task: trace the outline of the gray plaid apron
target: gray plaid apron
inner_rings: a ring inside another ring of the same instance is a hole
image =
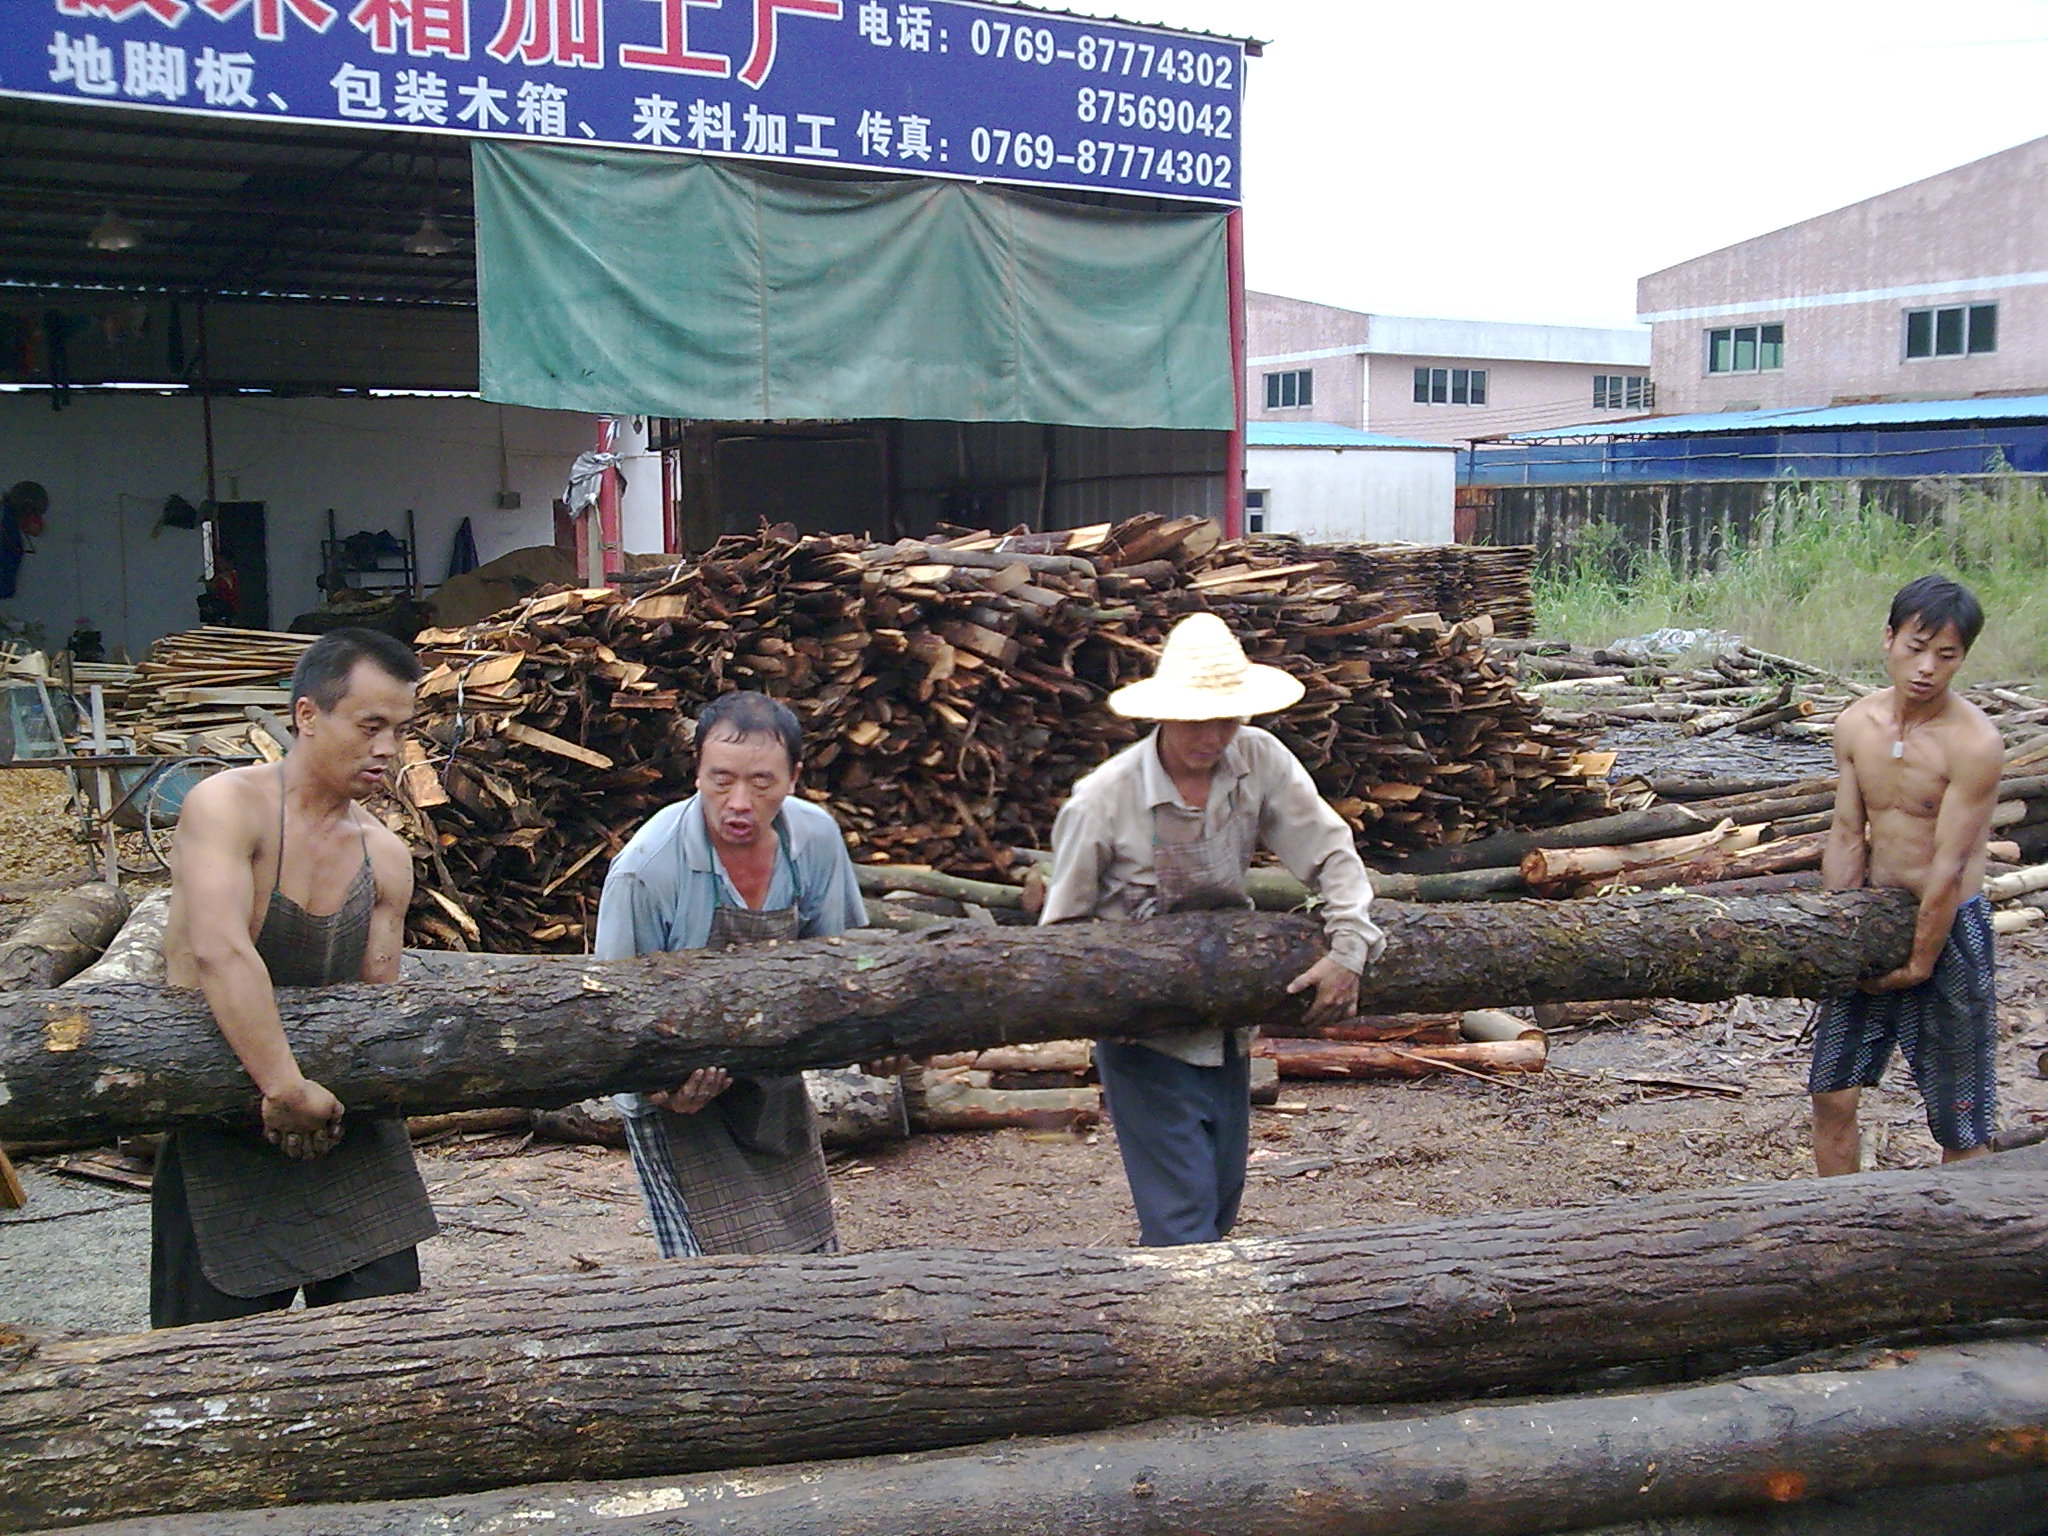
[[[258,1297],[336,1277],[434,1236],[439,1227],[416,1165],[404,1119],[389,1113],[346,1117],[342,1139],[332,1151],[308,1162],[293,1161],[253,1130],[188,1127],[173,1133],[164,1173],[183,1178],[204,1275],[213,1285],[233,1296]],[[365,838],[363,863],[337,913],[312,915],[282,894],[283,807],[281,798],[278,873],[255,945],[274,986],[325,986],[359,981],[378,891]]]
[[[1202,817],[1167,804],[1153,808],[1153,862],[1156,894],[1138,905],[1137,918],[1183,911],[1243,909],[1252,905],[1246,891],[1246,877],[1256,842],[1256,819],[1233,815],[1213,835],[1201,836]],[[1215,1065],[1221,1054],[1221,1026],[1191,1017],[1188,1029],[1147,1037],[1142,1043],[1197,1065]],[[1253,1030],[1232,1030],[1239,1055],[1248,1052]]]
[[[657,1237],[665,1256],[817,1252],[837,1247],[829,1185],[814,1114],[802,1075],[735,1075],[728,1089],[695,1115],[662,1112],[627,1123],[643,1173],[670,1189],[649,1188],[650,1207],[658,1213],[669,1195],[675,1204]],[[722,879],[705,949],[722,950],[801,936],[801,884],[790,907],[759,911],[729,904]],[[778,817],[777,835],[795,884],[800,878],[786,828]]]

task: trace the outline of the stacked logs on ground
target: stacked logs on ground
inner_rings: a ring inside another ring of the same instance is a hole
[[[719,1260],[516,1282],[120,1338],[46,1343],[0,1375],[0,1509],[6,1528],[317,1501],[404,1498],[553,1481],[678,1476],[794,1460],[870,1456],[1092,1431],[1191,1414],[1215,1417],[1299,1406],[1436,1402],[1490,1394],[1572,1392],[1604,1370],[1627,1367],[1641,1384],[1694,1378],[1737,1350],[1766,1361],[1909,1329],[2048,1320],[2048,1221],[2035,1154],[2020,1151],[1945,1169],[1801,1181],[1168,1250],[901,1250],[819,1257]],[[2018,1419],[1955,1420],[1922,1446],[1947,1444],[1959,1477],[2020,1470],[2041,1458],[2039,1360],[2021,1350],[1977,1354],[1975,1387],[1933,1399],[1982,1404],[2030,1376],[2033,1394]],[[1865,1466],[1882,1466],[1887,1430],[1846,1383],[1806,1398],[1842,1430],[1862,1419]],[[1461,1458],[1395,1430],[1381,1446],[1399,1487]],[[1678,1421],[1654,1412],[1623,1433],[1622,1455],[1650,1459],[1672,1443]],[[1191,1520],[1184,1529],[1325,1530],[1318,1500],[1306,1499],[1297,1525]],[[1705,1488],[1715,1462],[1712,1444],[1667,1462],[1675,1479]],[[1457,1530],[1516,1530],[1438,1489]],[[1289,1453],[1265,1476],[1284,1489],[1344,1447],[1327,1445],[1302,1466]],[[1503,1410],[1450,1440],[1470,1451],[1514,1422]],[[1193,1495],[1175,1461],[1151,1514]],[[1906,1376],[1870,1385],[1903,1413]],[[1791,1435],[1792,1382],[1767,1419]],[[1517,1464],[1527,1424],[1483,1486]],[[1584,1419],[1566,1443],[1597,1445]],[[2006,1461],[1964,1460],[1970,1442]],[[1764,1442],[1738,1464],[1765,1466]]]
[[[1519,673],[1546,702],[1547,717],[1568,728],[1588,730],[1650,721],[1679,724],[1685,734],[1695,736],[1771,734],[1792,739],[1827,740],[1842,709],[1872,688],[1805,662],[1730,641],[1705,660],[1681,655],[1580,649],[1561,642],[1496,643],[1516,659]],[[2029,745],[2048,735],[2048,699],[2027,692],[2029,685],[1982,684],[1960,691],[1991,718],[2010,745]]]
[[[773,1072],[1065,1037],[1146,1036],[1204,1017],[1255,1026],[1300,1019],[1304,1001],[1285,989],[1325,951],[1320,923],[1304,915],[1199,911],[1134,922],[1073,923],[1021,930],[960,923],[919,935],[867,931],[725,952],[691,951],[609,963],[564,957],[482,956],[395,987],[355,986],[281,991],[282,1014],[301,1068],[353,1108],[425,1113],[474,1108],[553,1107],[620,1090],[668,1090],[698,1066]],[[1707,1001],[1742,995],[1825,995],[1903,963],[1910,949],[1915,903],[1905,891],[1862,891],[1714,900],[1656,893],[1601,901],[1380,907],[1388,947],[1362,977],[1361,1006],[1392,1013],[1647,996]],[[38,1138],[151,1130],[188,1121],[253,1113],[252,1086],[203,1005],[190,994],[127,986],[0,995],[0,1137]]]
[[[436,1498],[153,1517],[74,1528],[76,1536],[492,1536],[541,1528],[560,1536],[981,1536],[995,1528],[1011,1536],[1159,1536],[1160,1531],[1254,1531],[1266,1536],[1467,1536],[1578,1532],[1580,1536],[1757,1536],[1761,1516],[1774,1536],[1971,1536],[2024,1529],[2048,1502],[2048,1475],[2034,1446],[2048,1409],[2048,1341],[2040,1336],[1918,1349],[1872,1349],[1713,1382],[1654,1390],[1442,1409],[1322,1408],[1225,1420],[1181,1418],[1090,1434],[1008,1441],[1001,1446],[751,1468],[723,1475],[537,1485]],[[1667,1523],[1701,1511],[1742,1515]],[[1275,1496],[1278,1467],[1290,1496]]]
[[[1491,872],[1494,890],[1568,898],[1613,890],[1678,887],[1724,893],[1816,888],[1835,799],[1835,780],[1829,776],[1689,801],[1668,801],[1536,832],[1514,832],[1418,853],[1407,860],[1403,874],[1417,881],[1483,880]],[[2048,855],[2048,743],[2011,751],[2003,768],[1987,851],[1994,877],[2010,875],[2021,860]],[[2034,900],[2041,887],[2026,883],[2013,889],[1986,884],[1995,900]]]
[[[130,912],[130,897],[116,885],[90,881],[65,892],[12,930],[0,944],[0,991],[46,989],[60,985],[94,963],[120,931]]]
[[[1508,826],[1550,823],[1605,806],[1606,760],[1550,726],[1487,647],[1488,613],[1453,621],[1367,583],[1378,557],[1372,546],[1346,553],[1341,576],[1325,552],[1225,545],[1207,520],[1147,518],[1066,533],[877,545],[849,536],[793,537],[786,529],[727,539],[637,591],[556,591],[469,629],[421,635],[432,670],[422,690],[421,730],[402,776],[407,808],[396,820],[423,855],[412,942],[513,952],[582,950],[607,863],[650,812],[688,792],[678,724],[719,691],[751,687],[788,699],[806,728],[805,791],[834,812],[861,863],[917,864],[1001,882],[1026,848],[1045,847],[1053,817],[1077,777],[1138,734],[1102,705],[1108,691],[1150,672],[1164,634],[1187,612],[1216,611],[1240,634],[1253,657],[1293,671],[1308,688],[1302,704],[1269,723],[1308,766],[1367,851],[1415,848]],[[1416,562],[1405,552],[1385,556],[1393,572]]]
[[[1298,1080],[1363,1080],[1417,1078],[1446,1074],[1521,1074],[1542,1072],[1548,1060],[1548,1041],[1544,1030],[1500,1009],[1482,1009],[1447,1013],[1362,1017],[1309,1032],[1264,1034],[1253,1044],[1254,1057],[1272,1060],[1280,1078]]]

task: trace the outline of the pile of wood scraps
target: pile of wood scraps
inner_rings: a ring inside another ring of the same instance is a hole
[[[173,755],[277,756],[275,733],[251,722],[250,710],[264,711],[280,723],[287,718],[291,673],[314,636],[210,626],[166,636],[152,646],[119,704],[110,706],[109,733],[134,740],[137,751]]]
[[[553,591],[467,629],[427,631],[419,738],[408,751],[401,818],[425,861],[410,933],[415,944],[523,952],[583,949],[608,861],[653,810],[686,794],[687,745],[676,728],[719,692],[748,687],[789,700],[807,734],[803,792],[832,810],[861,863],[919,867],[1013,885],[1024,849],[1042,848],[1073,781],[1140,733],[1102,704],[1110,690],[1150,674],[1166,632],[1185,614],[1209,609],[1230,623],[1254,658],[1293,671],[1307,686],[1301,705],[1269,723],[1305,763],[1368,851],[1410,849],[1604,810],[1609,758],[1549,725],[1486,644],[1494,623],[1486,610],[1453,622],[1383,588],[1422,593],[1420,554],[1399,546],[1379,582],[1376,545],[1340,553],[1225,542],[1206,519],[1151,517],[1048,534],[973,533],[883,546],[845,535],[798,537],[786,527],[724,538],[708,552],[614,589]],[[1511,560],[1451,593],[1467,605],[1524,600]]]
[[[1458,543],[1434,544],[1311,545],[1289,535],[1263,535],[1250,540],[1252,550],[1288,561],[1312,559],[1324,562],[1337,575],[1362,590],[1374,591],[1415,611],[1434,611],[1451,623],[1487,614],[1500,637],[1528,637],[1535,628],[1532,576],[1536,551],[1530,546],[1493,547]]]

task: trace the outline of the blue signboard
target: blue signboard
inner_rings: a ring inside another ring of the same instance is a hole
[[[1222,203],[1239,202],[1243,46],[1230,41],[963,0],[9,0],[0,40],[0,95],[194,112],[206,115],[619,146],[1132,193]]]

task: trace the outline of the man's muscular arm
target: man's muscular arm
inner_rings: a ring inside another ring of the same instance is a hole
[[[368,835],[377,893],[360,978],[364,983],[389,984],[399,980],[404,940],[404,923],[414,889],[414,872],[411,854],[400,839],[383,827],[373,827]],[[358,809],[356,815],[367,814]]]
[[[1870,870],[1869,831],[1864,825],[1863,786],[1856,782],[1856,761],[1838,739],[1835,748],[1835,819],[1828,823],[1828,840],[1820,855],[1820,884],[1829,891],[1851,891],[1859,889]]]
[[[1973,741],[1958,747],[1937,817],[1933,849],[1919,904],[1912,951],[1908,963],[1865,984],[1866,991],[1886,991],[1917,985],[1930,978],[1952,929],[1957,911],[1972,893],[1965,889],[1966,876],[1989,834],[2002,765],[1996,734],[1984,742]]]
[[[255,896],[254,856],[258,843],[250,800],[238,784],[215,777],[194,786],[185,800],[178,827],[174,881],[178,887],[200,985],[216,1023],[262,1095],[262,1119],[266,1137],[293,1158],[308,1159],[326,1153],[339,1139],[343,1107],[325,1088],[303,1077],[282,1027],[269,974],[254,945],[248,927]]]

